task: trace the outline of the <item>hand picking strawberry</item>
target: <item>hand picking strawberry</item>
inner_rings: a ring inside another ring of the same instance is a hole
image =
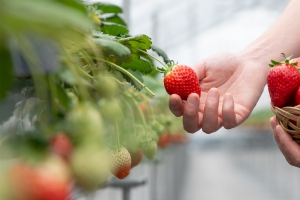
[[[269,72],[267,78],[267,83],[270,96],[272,102],[274,106],[281,108],[285,106],[289,106],[292,102],[296,94],[297,89],[300,87],[300,73],[297,68],[296,69],[298,63],[296,62],[291,62],[291,57],[286,57],[282,52],[282,56],[286,59],[282,62],[278,62],[273,60],[271,60],[270,68],[271,66],[272,68]]]
[[[180,96],[182,100],[187,100],[187,97],[192,93],[197,93],[200,98],[201,92],[201,88],[196,74],[194,70],[191,68],[185,65],[171,65],[166,69],[161,71],[165,74],[164,81],[164,86],[168,94],[173,95],[171,94],[176,94]]]

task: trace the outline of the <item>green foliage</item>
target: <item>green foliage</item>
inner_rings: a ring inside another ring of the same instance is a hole
[[[84,6],[79,4],[74,0],[66,1],[68,0],[49,0],[45,1],[27,0],[26,1],[20,0],[15,0],[5,1],[1,0],[0,16],[1,20],[0,29],[4,37],[8,37],[12,34],[17,35],[29,30],[33,33],[43,36],[50,37],[59,40],[65,38],[75,41],[81,41],[85,35],[92,27],[92,23],[88,18],[84,11]],[[5,38],[1,38],[1,40],[5,40]]]
[[[98,8],[97,9],[101,11],[101,14],[109,13],[113,13],[118,14],[124,12],[121,10],[123,9],[118,6],[113,4],[107,3],[97,3],[94,5]]]
[[[6,49],[0,49],[0,102],[6,95],[7,91],[10,87],[13,82],[13,74],[11,58],[9,51]]]

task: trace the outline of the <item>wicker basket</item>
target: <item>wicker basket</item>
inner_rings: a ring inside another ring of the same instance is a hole
[[[271,103],[271,108],[273,112],[276,116],[278,122],[286,132],[288,132],[296,142],[300,145],[300,105],[298,105],[294,107],[286,107],[280,108],[276,107],[272,104]],[[291,122],[293,121],[294,123]]]

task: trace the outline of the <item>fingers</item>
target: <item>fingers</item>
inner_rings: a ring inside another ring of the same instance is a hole
[[[200,116],[199,109],[200,99],[198,95],[198,94],[193,93],[189,95],[187,100],[185,104],[183,105],[184,109],[183,118],[182,117],[183,122],[183,126],[186,131],[190,133],[194,133],[199,130],[200,130],[201,127],[199,121],[199,114]]]
[[[283,150],[284,150],[286,157],[287,157],[291,160],[291,164],[290,162],[288,162],[292,165],[300,168],[300,147],[292,138],[288,133],[284,131],[282,127],[279,125],[277,125],[275,129],[275,131],[277,134],[281,145]]]
[[[285,157],[287,161],[290,165],[295,166],[300,168],[300,145],[298,145],[286,131],[284,131],[282,127],[277,123],[275,118],[274,117],[270,119],[270,122],[273,129],[274,136],[279,148]]]
[[[203,114],[202,128],[203,132],[207,133],[211,133],[217,131],[221,126],[220,120],[218,116],[219,99],[220,97],[219,91],[215,88],[213,88],[209,90],[205,105],[204,111]]]
[[[236,115],[234,111],[234,101],[232,95],[228,93],[227,92],[224,96],[223,101],[222,114],[223,124],[224,128],[229,129],[234,128],[237,124]]]
[[[293,163],[292,162],[291,158],[289,157],[283,148],[280,142],[278,135],[276,131],[276,126],[278,126],[278,124],[275,117],[273,117],[270,119],[270,123],[273,130],[273,134],[276,142],[280,150],[286,159],[289,164]]]
[[[184,111],[183,112],[184,106],[183,108],[183,103],[179,95],[173,94],[170,96],[169,103],[169,108],[174,115],[178,117],[182,116]]]

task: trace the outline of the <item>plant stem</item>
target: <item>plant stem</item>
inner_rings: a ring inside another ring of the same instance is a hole
[[[144,51],[140,49],[136,48],[137,50],[149,56],[157,61],[166,69],[168,69],[168,66],[165,64],[160,60],[154,56],[145,51]]]
[[[117,147],[118,151],[119,151],[121,147],[120,143],[119,132],[118,125],[116,122],[115,126],[116,130],[116,137]]]
[[[155,95],[146,85],[141,82],[134,76],[129,72],[121,67],[111,62],[104,59],[99,58],[95,58],[106,63],[116,68],[124,73],[133,79],[144,88],[153,96],[155,96]]]

